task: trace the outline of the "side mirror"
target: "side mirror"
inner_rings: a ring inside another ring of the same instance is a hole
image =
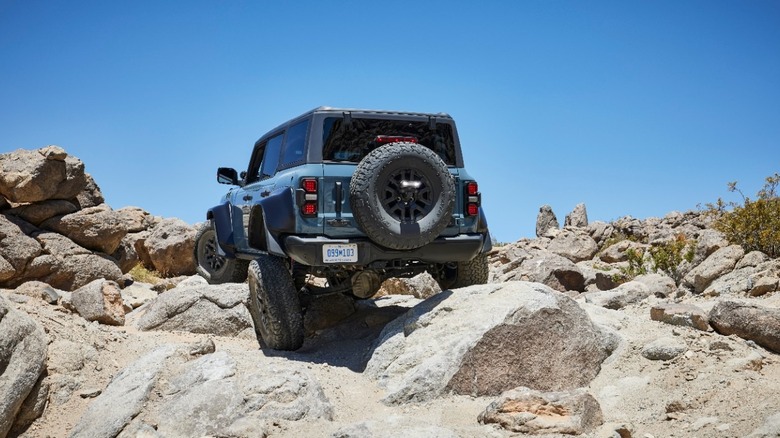
[[[237,174],[236,170],[232,168],[220,167],[217,171],[217,181],[221,184],[240,185]]]

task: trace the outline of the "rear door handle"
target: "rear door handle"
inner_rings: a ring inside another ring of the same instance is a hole
[[[270,191],[266,191],[268,190],[261,192],[261,196],[264,197],[266,197],[270,195]]]
[[[245,195],[242,199],[245,201],[249,201],[253,199],[254,198],[250,195]]]

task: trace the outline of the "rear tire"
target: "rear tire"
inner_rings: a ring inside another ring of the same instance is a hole
[[[240,283],[245,282],[247,275],[248,261],[234,258],[228,258],[219,254],[217,246],[216,232],[215,232],[212,221],[208,221],[201,226],[196,235],[195,240],[194,257],[197,265],[196,272],[204,278],[211,284],[220,284],[229,282]]]
[[[458,262],[456,268],[447,270],[445,267],[445,277],[438,282],[442,290],[449,289],[453,289],[487,283],[489,275],[489,268],[487,254],[483,253],[478,255],[472,260],[465,262]]]
[[[248,279],[250,295],[249,304],[249,310],[253,320],[256,334],[260,344],[276,350],[296,350],[302,346],[304,339],[303,317],[298,292],[295,288],[292,276],[288,269],[286,260],[280,257],[269,255],[261,255],[249,264],[248,273]]]

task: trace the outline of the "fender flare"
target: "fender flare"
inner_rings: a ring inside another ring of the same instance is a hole
[[[480,253],[486,253],[492,250],[492,240],[488,228],[487,220],[484,211],[482,207],[479,207],[479,217],[477,225],[477,231],[483,234],[483,245]]]
[[[232,227],[233,207],[227,202],[224,203],[207,210],[207,219],[213,222],[218,244],[218,248],[226,258],[235,258],[235,240]]]
[[[248,244],[252,248],[287,258],[277,238],[280,234],[286,233],[291,234],[295,232],[295,203],[292,189],[288,187],[283,187],[274,191],[267,197],[258,202],[251,210],[249,220]]]

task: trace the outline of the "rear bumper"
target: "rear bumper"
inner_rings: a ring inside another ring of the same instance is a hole
[[[487,234],[463,234],[452,237],[441,237],[422,247],[412,250],[392,250],[377,245],[367,239],[332,239],[324,237],[309,237],[289,236],[284,239],[285,252],[294,260],[299,263],[310,266],[349,265],[366,265],[376,261],[407,260],[416,260],[421,262],[436,263],[467,261],[472,259],[481,252]],[[323,246],[327,244],[349,244],[357,244],[357,261],[349,263],[336,263],[332,264],[323,262]]]

